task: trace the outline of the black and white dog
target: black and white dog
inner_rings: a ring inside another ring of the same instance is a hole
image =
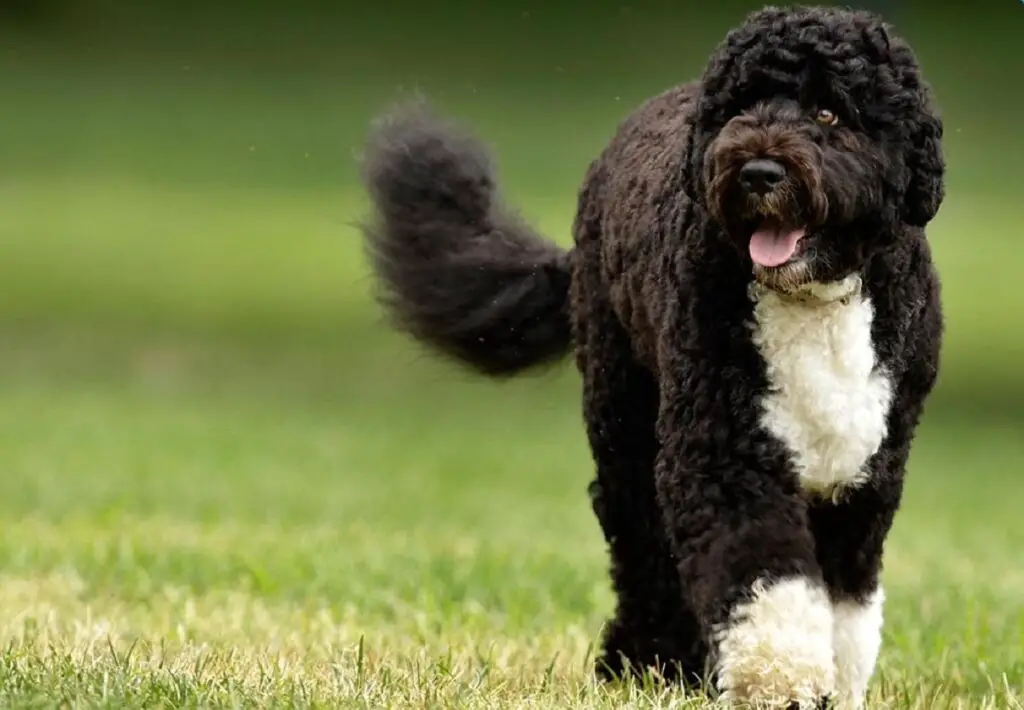
[[[689,683],[710,670],[724,698],[763,707],[814,707],[831,697],[843,709],[861,706],[881,642],[883,594],[879,579],[884,542],[899,504],[908,455],[922,408],[936,380],[942,331],[939,284],[924,231],[943,200],[942,126],[911,48],[872,14],[833,8],[769,8],[748,17],[714,52],[700,81],[667,90],[630,115],[586,175],[579,197],[572,250],[564,251],[539,237],[498,202],[493,172],[483,147],[419,107],[400,111],[381,121],[370,142],[363,171],[376,213],[364,229],[383,301],[396,326],[439,351],[492,376],[509,375],[574,351],[584,386],[584,414],[597,472],[589,492],[610,549],[618,606],[604,636],[599,671],[604,677],[651,667]]]

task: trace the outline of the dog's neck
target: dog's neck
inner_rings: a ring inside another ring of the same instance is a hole
[[[861,293],[864,284],[859,274],[854,273],[840,280],[826,283],[812,282],[808,283],[789,291],[781,291],[770,288],[756,281],[751,282],[749,293],[752,300],[758,301],[768,294],[772,294],[782,301],[796,305],[812,306],[821,306],[836,303],[846,304]]]

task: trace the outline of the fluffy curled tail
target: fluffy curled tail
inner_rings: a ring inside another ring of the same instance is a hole
[[[394,326],[435,350],[490,376],[505,376],[558,359],[569,351],[571,338],[568,304],[570,278],[568,253],[542,238],[498,202],[495,177],[487,151],[478,142],[434,117],[422,103],[402,107],[379,121],[372,132],[363,164],[363,178],[374,206],[373,219],[362,227],[368,254],[377,284],[378,298]]]

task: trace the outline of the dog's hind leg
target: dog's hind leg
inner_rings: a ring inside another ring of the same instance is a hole
[[[703,674],[705,654],[694,615],[684,606],[676,566],[670,552],[656,498],[654,482],[654,464],[657,448],[655,433],[658,393],[653,376],[632,359],[629,340],[609,307],[591,290],[583,317],[577,324],[577,359],[584,381],[584,410],[588,436],[596,466],[596,478],[589,487],[593,506],[610,550],[612,580],[617,597],[616,611],[604,633],[596,672],[606,680],[656,669],[666,680],[696,683]]]

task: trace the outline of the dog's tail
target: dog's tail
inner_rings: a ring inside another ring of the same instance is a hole
[[[363,178],[374,206],[374,217],[362,229],[380,300],[393,325],[438,352],[493,377],[506,376],[559,359],[570,350],[571,332],[568,308],[570,278],[569,253],[542,238],[498,201],[495,176],[488,153],[476,140],[437,119],[421,101],[401,107],[380,120],[373,129],[363,163]]]

